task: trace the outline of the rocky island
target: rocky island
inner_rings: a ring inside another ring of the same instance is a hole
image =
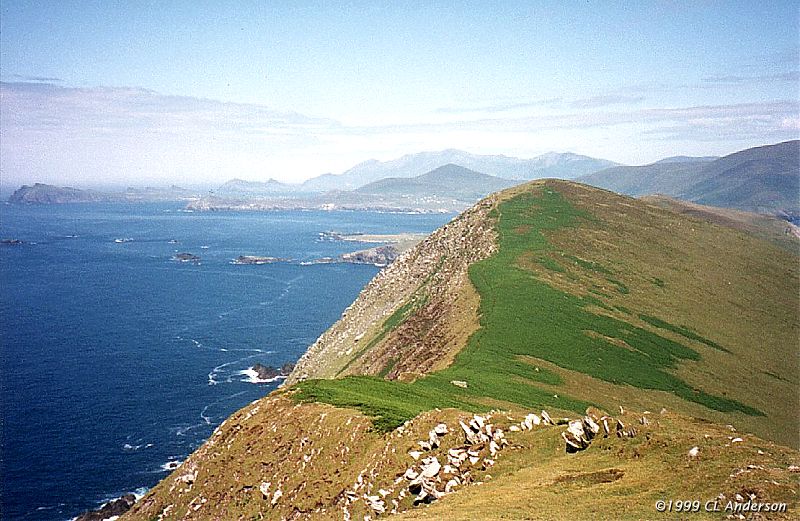
[[[199,256],[191,253],[185,252],[181,252],[183,253],[178,253],[173,256],[173,259],[179,262],[199,262],[202,258]]]
[[[273,263],[280,262],[288,262],[292,259],[284,258],[279,258],[267,256],[263,256],[241,255],[232,261],[232,264],[239,265],[260,265]]]

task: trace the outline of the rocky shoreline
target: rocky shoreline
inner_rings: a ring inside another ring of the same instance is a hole
[[[134,494],[127,494],[119,498],[106,503],[97,509],[87,511],[76,517],[73,521],[102,521],[110,519],[114,519],[126,513],[133,506],[137,499]]]
[[[263,382],[273,381],[278,378],[284,378],[288,376],[294,368],[294,363],[289,363],[283,364],[279,369],[272,366],[264,365],[256,363],[249,369],[257,375],[256,379]]]

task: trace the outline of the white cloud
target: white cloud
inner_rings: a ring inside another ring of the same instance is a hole
[[[177,184],[218,183],[233,177],[297,181],[326,172],[340,172],[368,158],[389,159],[417,151],[458,148],[477,153],[503,154],[529,157],[549,151],[571,151],[629,163],[643,163],[671,155],[690,152],[703,155],[798,137],[798,101],[685,106],[649,106],[644,95],[601,95],[575,100],[554,99],[483,106],[482,112],[437,111],[421,114],[377,115],[368,122],[355,124],[273,110],[262,105],[230,103],[182,96],[168,96],[138,88],[70,88],[47,83],[0,83],[0,171],[3,183],[46,182],[65,184],[130,183]]]

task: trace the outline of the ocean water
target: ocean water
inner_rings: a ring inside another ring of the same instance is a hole
[[[255,363],[277,366],[294,361],[335,320],[379,269],[372,266],[341,264],[300,265],[301,261],[333,256],[361,247],[357,244],[317,240],[320,232],[332,230],[349,233],[429,232],[448,221],[452,215],[405,215],[358,212],[187,213],[177,204],[20,206],[0,204],[0,239],[22,239],[22,245],[0,245],[0,478],[0,518],[10,520],[64,520],[128,492],[142,492],[165,476],[168,467],[194,451],[229,414],[269,392],[279,384],[253,384],[242,372]],[[263,255],[296,260],[258,266],[234,265],[229,262],[239,255]],[[188,252],[201,256],[199,263],[181,263],[171,259],[176,252]]]

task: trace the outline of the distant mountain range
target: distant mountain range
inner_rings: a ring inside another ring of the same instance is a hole
[[[334,209],[416,212],[453,212],[462,210],[489,194],[521,183],[522,181],[499,178],[481,173],[453,164],[447,164],[419,176],[411,178],[386,178],[370,183],[355,190],[336,190],[304,196],[285,197],[273,196],[256,197],[228,195],[224,197],[217,195],[206,197],[190,203],[188,208],[194,210],[245,210],[310,209],[328,210]]]
[[[571,179],[617,165],[611,161],[569,153],[549,153],[530,159],[522,159],[500,155],[477,155],[453,149],[434,152],[423,152],[404,156],[398,159],[383,162],[375,160],[370,160],[359,164],[339,175],[327,174],[310,179],[301,185],[304,191],[319,191],[356,189],[376,181],[387,178],[410,178],[419,176],[446,164],[453,164],[492,176],[523,181],[549,177]]]
[[[340,175],[326,174],[308,180],[300,184],[285,184],[272,179],[265,182],[258,182],[236,179],[226,182],[211,195],[193,203],[189,207],[198,210],[259,210],[305,208],[328,209],[332,208],[434,212],[462,210],[487,194],[530,180],[544,177],[573,178],[618,164],[613,162],[570,153],[548,153],[532,159],[522,159],[499,155],[477,155],[453,149],[412,154],[390,161],[371,160],[358,164]]]
[[[553,177],[569,179],[632,196],[660,194],[699,204],[777,215],[794,219],[800,218],[800,140],[781,143],[748,149],[722,157],[700,157],[674,156],[643,166],[623,166],[604,160],[568,153],[550,153],[531,159],[476,155],[457,150],[419,153],[384,162],[372,160],[359,164],[340,175],[326,174],[299,184],[286,184],[272,179],[262,182],[233,179],[206,196],[179,187],[135,189],[117,193],[109,193],[39,184],[19,188],[9,200],[18,203],[125,202],[172,200],[190,200],[189,208],[200,210],[357,209],[387,211],[449,212],[462,210],[486,195],[538,177]]]
[[[796,215],[800,214],[800,141],[795,140],[786,142],[743,150],[717,159],[705,158],[682,158],[677,161],[662,161],[644,166],[618,166],[577,178],[580,182],[634,196],[661,194],[692,202],[708,205],[756,212]]]

